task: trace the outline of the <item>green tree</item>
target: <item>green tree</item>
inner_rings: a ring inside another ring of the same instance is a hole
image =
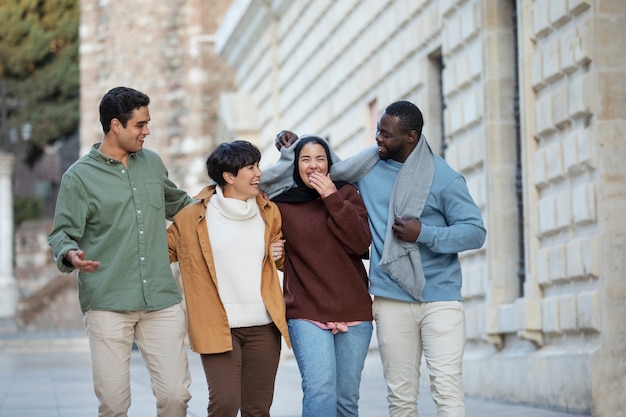
[[[27,220],[32,220],[41,219],[42,215],[43,205],[40,199],[33,197],[28,197],[24,198],[16,196],[13,201],[14,211],[14,224],[15,230],[23,222]]]
[[[13,104],[9,110],[6,128],[21,137],[24,126],[29,126],[29,140],[26,145],[26,160],[32,165],[41,155],[45,146],[77,131],[79,122],[79,74],[78,57],[79,37],[78,33],[79,17],[79,0],[1,0],[0,5],[0,80],[5,80],[9,96]]]

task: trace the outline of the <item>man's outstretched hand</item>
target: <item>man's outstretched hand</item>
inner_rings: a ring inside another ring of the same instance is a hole
[[[96,270],[100,266],[100,262],[85,259],[85,252],[79,249],[77,250],[69,250],[66,255],[65,259],[78,270],[84,272],[92,272]]]
[[[287,148],[291,146],[298,138],[297,134],[293,132],[285,130],[281,130],[276,136],[275,143],[276,148],[280,151],[283,146]]]

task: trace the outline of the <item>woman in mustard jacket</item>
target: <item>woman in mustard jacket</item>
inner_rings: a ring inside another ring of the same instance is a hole
[[[282,239],[280,214],[276,205],[260,197],[258,186],[261,172],[258,166],[261,155],[255,146],[245,140],[220,144],[207,158],[207,172],[216,185],[207,186],[195,197],[198,201],[187,206],[175,216],[168,230],[168,239],[170,262],[179,262],[187,309],[188,334],[192,349],[200,354],[209,389],[208,417],[235,417],[240,409],[242,416],[268,416],[273,397],[275,380],[281,349],[281,333],[290,348],[284,301],[277,271],[284,263],[284,243]]]

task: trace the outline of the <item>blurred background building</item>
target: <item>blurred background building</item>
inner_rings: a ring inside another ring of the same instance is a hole
[[[65,334],[81,334],[84,330],[76,295],[75,276],[57,272],[46,240],[62,173],[79,157],[87,153],[92,144],[100,142],[103,135],[98,113],[100,98],[111,88],[122,85],[145,91],[151,98],[151,133],[145,145],[159,152],[179,186],[194,194],[208,181],[204,159],[216,143],[217,114],[220,92],[234,89],[233,70],[215,53],[214,35],[230,4],[230,0],[179,0],[166,2],[106,0],[64,0],[55,3],[45,0],[36,5],[10,4],[0,6],[0,19],[14,14],[16,21],[7,21],[22,30],[25,38],[29,30],[19,26],[26,18],[41,17],[49,22],[63,18],[44,14],[65,7],[75,13],[76,36],[80,42],[80,77],[76,74],[76,82],[80,79],[80,126],[75,127],[76,134],[61,138],[42,147],[40,156],[30,164],[24,150],[28,147],[29,137],[12,131],[5,116],[20,105],[16,87],[9,95],[0,84],[0,122],[3,141],[17,142],[15,146],[0,147],[0,292],[0,335],[15,332],[61,332]],[[12,61],[4,54],[12,38],[0,31],[0,77]],[[15,204],[15,213],[11,213],[11,198],[26,204]],[[35,28],[35,35],[39,36],[45,31]],[[59,27],[68,22],[58,21]],[[36,111],[44,113],[43,106]]]
[[[626,405],[626,281],[626,223],[622,214],[626,203],[626,90],[626,4],[621,0],[176,0],[158,3],[147,0],[80,0],[80,156],[103,137],[98,118],[98,101],[108,89],[122,84],[150,94],[151,134],[145,146],[159,151],[176,183],[193,195],[207,182],[204,158],[217,143],[238,138],[254,141],[263,151],[262,168],[279,157],[273,146],[276,133],[283,129],[323,135],[344,158],[373,143],[377,118],[389,103],[403,99],[416,103],[425,115],[424,133],[435,151],[466,177],[471,192],[483,213],[488,232],[485,247],[462,254],[467,335],[464,378],[466,392],[471,395],[609,417],[623,415]],[[71,302],[67,293],[74,290],[57,279],[48,284],[46,296],[25,304],[26,294],[22,289],[21,310],[27,312],[50,299],[48,311]],[[46,269],[45,227],[18,231],[17,247],[28,244],[44,258],[39,268]],[[44,329],[46,323],[21,313],[17,326]],[[31,288],[35,288],[32,265],[27,267]]]
[[[130,86],[150,95],[151,133],[144,145],[159,152],[177,184],[192,194],[200,190],[208,180],[204,159],[216,144],[217,112],[220,94],[234,88],[233,70],[215,53],[214,40],[216,31],[231,2],[230,0],[176,0],[156,2],[147,0],[81,0],[81,123],[81,154],[85,154],[93,143],[99,142],[103,135],[98,113],[99,100],[109,89],[118,86]]]
[[[468,394],[610,416],[623,415],[626,404],[626,282],[623,278],[626,225],[619,213],[626,207],[625,162],[626,3],[620,0],[481,0],[341,1],[235,0],[217,33],[216,49],[235,70],[236,91],[222,95],[220,114],[240,116],[219,118],[233,135],[243,127],[230,120],[250,122],[249,114],[255,114],[257,136],[267,164],[274,161],[273,138],[281,128],[326,136],[341,156],[348,156],[373,142],[376,120],[387,105],[402,98],[416,103],[425,113],[424,133],[436,151],[466,177],[472,195],[483,211],[488,233],[484,248],[462,254],[468,344],[465,359],[464,382]]]

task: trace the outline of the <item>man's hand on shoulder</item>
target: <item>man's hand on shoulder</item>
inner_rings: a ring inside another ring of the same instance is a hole
[[[275,141],[275,145],[279,152],[281,148],[284,147],[288,148],[298,139],[298,135],[293,132],[285,130],[281,130],[276,136]]]

